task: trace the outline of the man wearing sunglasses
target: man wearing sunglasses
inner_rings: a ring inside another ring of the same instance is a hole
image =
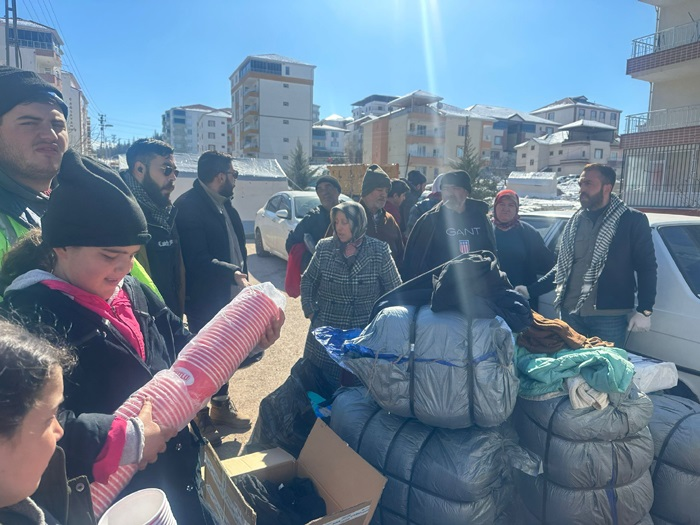
[[[162,141],[153,139],[139,139],[130,146],[126,154],[128,169],[120,173],[136,198],[146,217],[151,240],[139,251],[136,257],[152,277],[166,304],[177,316],[182,317],[184,312],[185,292],[185,273],[178,233],[175,224],[176,211],[170,199],[178,173],[173,154],[174,150],[170,145]]]

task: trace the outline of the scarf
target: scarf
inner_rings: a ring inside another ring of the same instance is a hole
[[[348,266],[352,266],[356,258],[359,249],[363,241],[367,228],[367,217],[363,206],[353,201],[347,201],[339,204],[331,209],[331,225],[333,228],[333,236],[336,243],[336,247],[340,250]],[[342,212],[350,223],[352,235],[350,240],[346,242],[340,241],[335,230],[335,217],[338,212]]]
[[[172,203],[164,208],[156,205],[141,183],[127,170],[120,173],[122,177],[144,212],[148,212],[154,224],[163,228],[170,233],[174,224],[174,216]]]
[[[615,195],[611,193],[608,208],[604,213],[601,226],[595,242],[591,264],[584,275],[581,293],[575,308],[571,313],[577,313],[591,292],[604,268],[607,258],[609,248],[616,231],[620,218],[629,208]],[[555,268],[555,279],[556,291],[555,308],[559,308],[563,299],[565,286],[568,281],[573,265],[575,236],[580,219],[585,210],[581,207],[571,218],[565,226],[559,246],[559,252]]]
[[[519,197],[513,190],[505,189],[498,193],[494,201],[493,210],[493,215],[491,220],[495,227],[503,231],[507,231],[519,225],[520,224],[519,207]],[[496,211],[496,207],[502,199],[510,199],[516,204],[516,214],[512,220],[505,222],[498,219]]]

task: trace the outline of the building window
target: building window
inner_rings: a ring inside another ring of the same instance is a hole
[[[425,136],[427,133],[427,127],[424,125],[417,125],[417,135],[421,136]]]
[[[434,168],[434,177],[437,177],[439,174],[439,170],[438,168]]]
[[[557,170],[557,172],[561,172],[561,167],[558,167]]]
[[[458,128],[458,136],[463,137],[466,135],[466,125],[459,125]]]
[[[535,146],[533,144],[531,147],[530,145],[530,150],[533,151],[535,150]]]
[[[609,160],[614,161],[616,161],[618,158],[618,153],[615,151],[611,151],[610,155]]]
[[[283,160],[288,160],[289,156],[288,158],[288,155],[284,155],[283,158]]]
[[[208,134],[208,138],[211,139],[215,139],[215,135],[216,136],[214,132],[209,132]]]
[[[463,146],[457,146],[456,151],[456,153],[458,158],[462,158],[464,153],[464,151]]]
[[[553,127],[546,127],[545,130],[546,128],[546,133],[548,134],[552,134],[554,131]]]
[[[555,113],[554,112],[550,112],[548,113],[547,114],[547,119],[553,121],[555,117]]]
[[[501,145],[502,143],[502,137],[500,136],[495,136],[494,139],[494,144],[497,145]]]
[[[563,150],[558,150],[558,155],[562,155],[563,154]]]
[[[603,122],[605,121],[606,113],[604,111],[600,111],[599,115],[599,119],[602,123]]]
[[[553,150],[552,152],[551,150],[549,153],[550,156],[553,156],[554,154]]]
[[[216,122],[212,120],[208,120],[208,127],[215,127]]]
[[[289,66],[285,66],[285,75],[289,76],[290,74],[290,68]]]
[[[582,151],[582,157],[585,158],[586,156],[586,151],[584,151],[586,150]]]
[[[334,138],[338,138],[338,132],[331,132],[331,137]]]
[[[578,118],[581,119],[585,118],[585,109],[579,109],[578,112]]]
[[[602,159],[603,157],[603,149],[596,148],[594,152],[594,158],[597,159]]]
[[[283,106],[289,106],[289,102],[288,101],[284,101],[283,104]]]
[[[590,118],[593,120],[595,120],[597,116],[597,111],[595,110],[591,110],[590,113]]]
[[[216,150],[216,146],[212,144],[209,144],[208,146],[208,150],[210,151],[214,151]]]
[[[331,141],[330,145],[332,146],[330,147],[339,147],[339,142],[337,141]]]
[[[617,114],[615,113],[611,113],[610,118],[611,123],[617,120]]]
[[[283,88],[289,88],[289,84],[287,83],[283,83]]]
[[[529,161],[529,165],[532,166],[534,165],[534,159],[532,159]]]
[[[283,142],[287,143],[289,142],[289,138],[285,137],[284,139],[283,137]]]
[[[527,157],[526,153],[523,153],[521,156],[521,158],[525,158]]]
[[[281,122],[284,124],[289,124],[289,120],[285,119]]]
[[[415,123],[410,123],[409,126],[409,130],[410,132],[414,132],[415,130]]]
[[[225,137],[225,134],[223,133],[220,135],[223,137]]]
[[[434,148],[432,152],[432,157],[438,157],[439,155],[439,150],[435,148]]]

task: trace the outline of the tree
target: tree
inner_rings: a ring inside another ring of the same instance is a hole
[[[472,184],[472,191],[470,197],[476,199],[490,201],[494,198],[498,190],[497,189],[498,179],[483,170],[478,154],[473,146],[468,132],[469,128],[469,122],[467,117],[464,145],[461,158],[450,160],[449,164],[452,169],[465,171],[469,174]]]
[[[300,140],[298,138],[297,144],[291,155],[291,159],[286,170],[286,174],[293,189],[301,190],[305,190],[310,183],[317,169],[311,169],[309,165],[308,158],[303,150]]]

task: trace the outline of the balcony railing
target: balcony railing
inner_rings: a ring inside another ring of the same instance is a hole
[[[428,137],[435,138],[444,138],[445,134],[444,130],[436,130],[438,131],[430,130],[422,130],[416,129],[414,130],[410,130],[406,133],[409,136]]]
[[[643,56],[688,44],[700,41],[700,21],[696,21],[667,29],[650,35],[633,40],[633,45],[632,58]]]
[[[653,111],[637,114],[626,116],[626,134],[656,131],[694,126],[700,126],[700,105],[682,107]]]
[[[244,108],[243,113],[244,115],[251,112],[257,112],[258,108],[257,104],[252,104],[254,105],[245,105]]]

